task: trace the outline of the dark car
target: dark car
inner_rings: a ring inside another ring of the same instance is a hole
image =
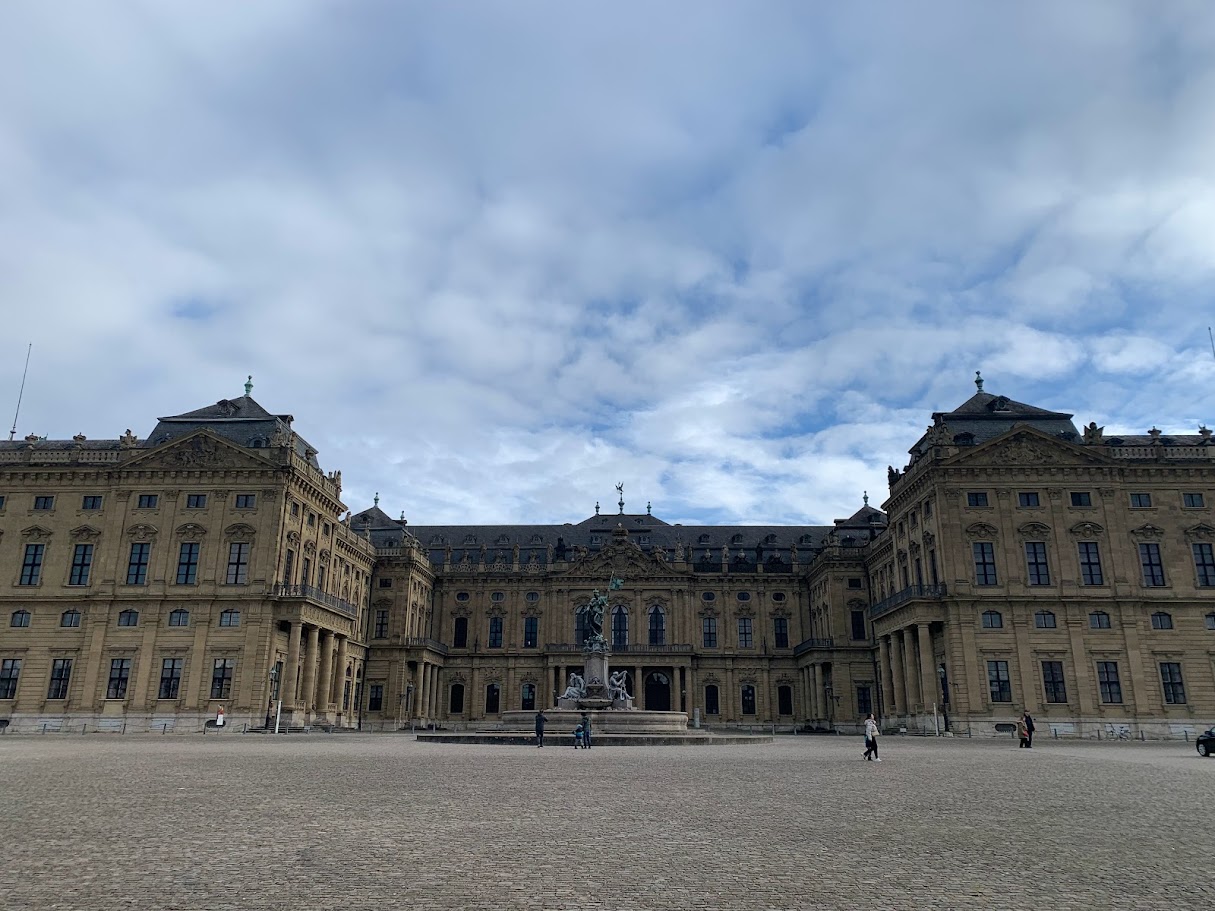
[[[1208,757],[1215,756],[1215,726],[1200,734],[1196,739],[1196,749],[1200,756]]]

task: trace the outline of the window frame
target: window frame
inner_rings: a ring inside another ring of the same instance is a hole
[[[23,659],[19,658],[2,658],[0,662],[0,700],[14,700],[19,686]]]
[[[151,542],[138,542],[131,542],[128,554],[128,562],[126,580],[125,585],[146,585],[151,551]]]
[[[41,582],[41,572],[45,556],[46,545],[42,543],[27,543],[24,550],[22,566],[18,585],[34,587],[39,586]]]
[[[104,497],[100,495],[83,495],[81,503],[81,511],[102,511],[104,503]]]
[[[30,628],[32,620],[32,612],[25,608],[19,608],[11,612],[9,628],[19,629]]]
[[[207,506],[207,493],[187,493],[185,509],[205,509]]]
[[[1108,629],[1112,629],[1112,622],[1110,614],[1107,611],[1099,610],[1089,612],[1089,628],[1095,630]]]
[[[990,508],[990,503],[987,490],[981,491],[967,491],[967,508]]]
[[[523,647],[531,649],[538,648],[539,630],[539,618],[534,616],[524,617],[524,628]]]
[[[987,664],[988,692],[990,702],[994,704],[1008,704],[1013,702],[1011,679],[1009,675],[1008,661],[1004,659],[988,659]]]
[[[1159,671],[1161,679],[1164,701],[1165,705],[1186,705],[1187,703],[1181,662],[1176,661],[1159,662]]]
[[[196,585],[201,551],[201,542],[186,541],[180,543],[175,585]]]
[[[789,619],[786,617],[773,617],[774,648],[786,649],[790,647],[789,630]]]
[[[1129,493],[1129,508],[1134,509],[1145,509],[1152,508],[1152,500],[1151,493],[1145,492],[1138,491]]]
[[[1160,610],[1152,613],[1150,619],[1151,629],[1156,630],[1171,630],[1175,629],[1172,614],[1166,611]]]
[[[1044,701],[1049,704],[1068,704],[1064,667],[1062,660],[1044,660],[1040,662],[1043,682]]]
[[[487,647],[495,649],[503,648],[504,634],[504,621],[502,616],[490,616],[489,621],[488,636]]]
[[[994,543],[986,541],[972,542],[972,551],[975,583],[975,587],[992,587],[998,585],[998,575],[996,567]]]
[[[251,542],[243,541],[230,542],[228,559],[225,578],[228,585],[239,585],[248,584],[248,577],[252,547]]]
[[[257,494],[241,493],[235,494],[234,508],[238,510],[247,510],[256,508]]]
[[[127,608],[119,612],[116,623],[119,628],[135,628],[139,626],[139,610],[132,608]]]
[[[1092,508],[1092,498],[1091,491],[1069,491],[1069,503],[1071,508]]]
[[[1137,547],[1141,569],[1141,580],[1143,586],[1152,588],[1167,587],[1164,571],[1163,557],[1160,544],[1156,542],[1139,542]]]
[[[981,628],[990,630],[1004,628],[1002,612],[989,608],[981,613]]]
[[[237,659],[228,657],[213,658],[213,669],[211,681],[210,700],[230,700],[232,696],[233,682]]]
[[[167,626],[171,628],[188,628],[190,619],[190,611],[184,608],[177,608],[169,613],[167,620]]]
[[[1205,508],[1205,497],[1203,492],[1183,492],[1182,497],[1183,498],[1182,505],[1183,509],[1196,509]]]
[[[377,639],[384,639],[388,637],[389,614],[389,609],[376,609],[375,613],[373,634],[372,638]]]
[[[1017,495],[1018,497],[1018,508],[1040,508],[1040,497],[1038,491],[1019,491]]]
[[[126,698],[129,685],[132,659],[128,657],[111,658],[111,667],[107,681],[106,700],[122,700]]]
[[[32,509],[35,511],[54,511],[55,495],[35,495]]]
[[[753,618],[749,617],[737,617],[738,648],[754,649],[754,629]]]
[[[1191,550],[1195,566],[1196,584],[1199,588],[1215,587],[1215,546],[1206,542],[1193,542]]]
[[[1046,609],[1042,609],[1034,613],[1035,629],[1057,629],[1057,618],[1054,612]]]
[[[162,668],[158,686],[158,700],[175,700],[179,698],[182,673],[184,666],[184,658],[175,656],[162,657]]]
[[[73,608],[69,608],[61,613],[59,628],[80,628],[82,615],[80,610]],[[70,616],[73,622],[66,622]]]
[[[1100,704],[1115,705],[1124,704],[1123,699],[1118,662],[1102,660],[1096,662]]]
[[[239,628],[241,624],[241,611],[236,608],[226,608],[219,614],[218,625],[221,628]]]
[[[1081,572],[1081,585],[1086,586],[1105,586],[1104,577],[1099,545],[1096,541],[1082,541],[1077,543],[1079,564]]]
[[[1027,584],[1033,586],[1051,586],[1049,562],[1046,542],[1040,541],[1025,541],[1024,549],[1027,571]]]
[[[69,697],[73,658],[53,658],[48,679],[47,700],[65,700]]]
[[[702,618],[702,648],[719,648],[718,639],[717,618],[715,617],[707,616]]]
[[[68,584],[70,586],[88,586],[91,573],[91,568],[93,560],[94,545],[90,543],[78,543],[74,545]]]
[[[136,509],[157,509],[159,506],[159,494],[137,494]]]

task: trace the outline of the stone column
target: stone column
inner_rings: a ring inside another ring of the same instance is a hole
[[[319,665],[319,679],[317,687],[317,712],[324,719],[328,716],[332,679],[332,673],[334,654],[334,638],[331,631],[325,630],[320,634]]]
[[[280,695],[287,710],[291,711],[296,708],[298,695],[297,688],[301,642],[302,625],[300,621],[291,620],[290,627],[287,659],[283,669],[283,678],[280,682]]]
[[[908,697],[908,714],[914,713],[916,704],[920,700],[920,658],[916,654],[915,640],[911,638],[915,631],[915,625],[903,629],[903,671],[906,675],[906,687],[904,691]]]
[[[348,636],[337,636],[337,665],[333,693],[331,701],[336,704],[338,713],[345,711],[343,704],[348,656]]]
[[[316,675],[319,656],[319,628],[315,626],[309,626],[307,632],[306,648],[304,661],[303,694],[304,710],[306,719],[310,719],[316,696]]]
[[[423,699],[425,682],[424,678],[425,668],[425,660],[420,660],[416,669],[413,682],[414,686],[412,701],[409,711],[410,716],[415,716],[421,721],[424,716],[425,704]]]
[[[814,696],[813,698],[816,720],[825,721],[827,713],[826,714],[825,694],[823,678],[823,669],[821,664],[817,664],[813,666],[814,678]]]
[[[634,666],[633,671],[634,689],[636,690],[633,694],[635,698],[635,707],[639,709],[645,709],[646,707],[644,700],[644,681],[641,675],[641,666]]]
[[[921,701],[926,711],[930,711],[933,704],[937,704],[939,713],[941,700],[937,694],[938,682],[932,650],[930,627],[926,624],[921,624],[916,627],[919,651],[920,687]]]
[[[429,668],[428,699],[428,717],[433,720],[437,718],[438,713],[437,709],[438,693],[438,673],[439,669],[437,665],[431,664]]]
[[[891,711],[891,686],[889,682],[889,673],[890,651],[887,637],[884,636],[878,639],[879,651],[878,671],[882,697],[882,712],[877,716],[879,720]]]
[[[906,699],[904,689],[904,680],[902,662],[902,652],[901,631],[896,631],[891,634],[891,646],[890,651],[892,684],[890,693],[892,706],[892,714],[900,716],[906,713]]]

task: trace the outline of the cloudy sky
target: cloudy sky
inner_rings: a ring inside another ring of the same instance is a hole
[[[1215,282],[1215,17],[1208,3],[879,4],[680,2],[661,4],[319,2],[54,4],[13,0],[0,6],[0,401],[10,425],[27,344],[35,346],[17,434],[146,437],[157,418],[239,395],[247,373],[263,406],[292,414],[328,469],[341,468],[351,508],[380,505],[417,523],[581,521],[625,483],[626,508],[682,522],[826,523],[886,494],[885,465],[899,465],[932,414],[965,401],[981,368],[987,389],[1125,432],[1190,431],[1214,420],[1215,361],[1208,335]]]

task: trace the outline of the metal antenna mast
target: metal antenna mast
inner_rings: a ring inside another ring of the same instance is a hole
[[[12,428],[10,431],[9,441],[13,440],[15,436],[21,403],[29,365],[30,355],[32,351],[32,341],[27,349],[27,356],[24,369]]]
[[[1212,329],[1209,325],[1208,332],[1211,342],[1213,357],[1215,357],[1215,334],[1212,333]]]

